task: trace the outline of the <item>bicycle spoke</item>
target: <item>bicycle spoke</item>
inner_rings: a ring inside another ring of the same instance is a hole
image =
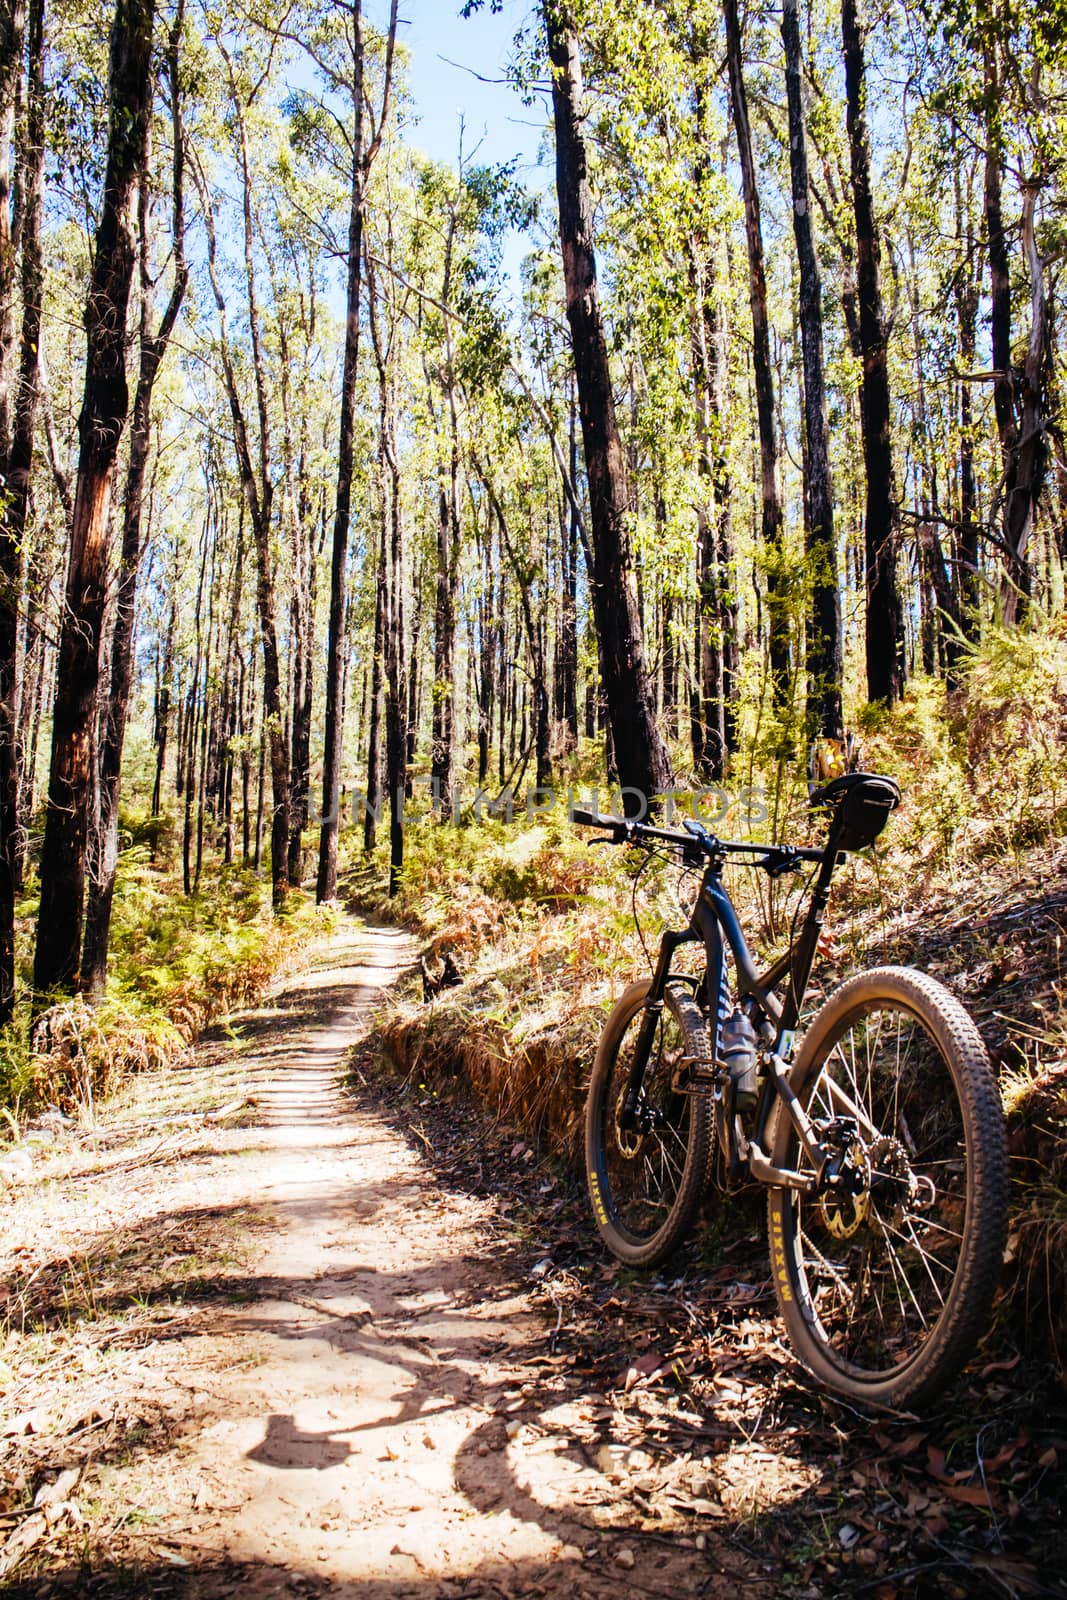
[[[630,1082],[634,1048],[642,1013],[636,1013],[617,1053],[602,1104],[603,1143],[607,1158],[606,1176],[612,1211],[620,1226],[635,1240],[652,1237],[671,1214],[685,1179],[690,1137],[688,1099],[674,1091],[673,1082],[680,1057],[686,1053],[684,1037],[667,1007],[657,1021],[657,1031],[630,1125],[623,1129],[618,1119]]]
[[[820,1198],[789,1201],[797,1213],[801,1300],[808,1298],[818,1318],[818,1341],[848,1370],[896,1372],[924,1345],[943,1313],[956,1278],[963,1240],[967,1148],[958,1097],[937,1041],[909,1007],[887,1003],[853,1015],[837,1037],[828,1040],[821,1070],[812,1069],[805,1107],[817,1128],[854,1124],[862,1186],[853,1207],[831,1188]],[[790,1163],[804,1162],[798,1141],[789,1155]]]

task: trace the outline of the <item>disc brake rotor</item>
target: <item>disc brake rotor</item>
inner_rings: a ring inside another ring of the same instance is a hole
[[[848,1239],[856,1234],[867,1218],[871,1201],[871,1162],[867,1151],[860,1138],[854,1137],[847,1146],[839,1168],[839,1181],[832,1187],[825,1188],[818,1198],[817,1204],[822,1223],[831,1237],[840,1240]]]
[[[616,1145],[623,1158],[629,1160],[636,1158],[642,1146],[644,1135],[643,1130],[639,1124],[629,1128],[624,1128],[621,1121],[626,1095],[625,1088],[618,1097],[615,1108],[614,1122]]]

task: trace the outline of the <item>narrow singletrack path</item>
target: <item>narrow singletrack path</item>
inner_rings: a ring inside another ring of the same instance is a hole
[[[177,1339],[150,1344],[141,1355],[156,1388],[180,1387],[190,1400],[166,1441],[108,1469],[108,1494],[149,1508],[141,1558],[130,1563],[139,1592],[255,1596],[317,1593],[340,1596],[607,1595],[623,1583],[648,1593],[720,1592],[704,1555],[598,1528],[585,1508],[612,1497],[609,1476],[567,1439],[566,1394],[550,1423],[526,1409],[524,1354],[532,1342],[544,1349],[545,1324],[500,1258],[512,1249],[489,1201],[442,1189],[417,1150],[382,1118],[357,1106],[341,1086],[347,1051],[367,1030],[374,1001],[417,952],[405,934],[345,922],[305,973],[236,1029],[259,1115],[256,1126],[232,1130],[196,1180],[204,1203],[253,1214],[251,1270],[229,1285],[230,1304],[207,1298]]]

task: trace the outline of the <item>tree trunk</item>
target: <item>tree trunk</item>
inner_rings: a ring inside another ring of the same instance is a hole
[[[625,463],[619,439],[603,322],[598,298],[593,240],[593,212],[580,119],[582,90],[577,40],[570,20],[554,0],[544,0],[543,11],[551,64],[556,147],[556,175],[567,312],[574,357],[589,493],[594,561],[591,589],[614,754],[628,812],[637,811],[673,784],[669,756],[654,719],[652,696],[645,664],[643,632],[637,596],[632,551],[627,523],[628,499]]]
[[[744,78],[742,45],[737,0],[723,0],[731,100],[742,176],[749,275],[749,293],[753,330],[753,365],[760,453],[762,516],[761,535],[766,570],[770,673],[774,705],[781,710],[789,701],[791,675],[787,583],[784,567],[783,518],[778,485],[778,447],[760,208]]]
[[[100,754],[98,823],[91,849],[92,870],[89,883],[80,981],[82,988],[97,998],[104,992],[118,854],[118,819],[122,757],[133,674],[135,609],[138,574],[142,558],[142,508],[151,429],[151,404],[154,385],[184,298],[189,273],[184,254],[184,154],[180,112],[179,51],[185,0],[179,0],[169,37],[166,57],[171,96],[173,138],[172,197],[172,244],[175,271],[172,290],[156,335],[149,334],[151,283],[148,253],[148,190],[147,169],[140,184],[140,256],[141,288],[140,369],[133,410],[111,658],[110,684]]]
[[[979,535],[977,521],[977,485],[975,469],[975,433],[969,376],[974,367],[979,287],[976,274],[971,264],[973,252],[969,217],[965,216],[958,161],[955,173],[955,196],[957,240],[963,258],[955,275],[955,294],[961,370],[966,375],[960,384],[959,413],[959,464],[960,480],[959,521],[956,543],[956,592],[961,630],[968,641],[974,643],[980,638],[981,616],[980,612]]]
[[[738,614],[733,576],[734,560],[730,470],[726,452],[726,384],[728,361],[722,296],[717,285],[713,242],[694,228],[689,235],[689,274],[693,303],[691,330],[692,363],[698,442],[697,471],[701,489],[697,502],[696,578],[697,590],[693,644],[693,686],[690,721],[694,764],[698,776],[715,783],[724,779],[729,754],[737,749],[736,667]],[[695,209],[698,217],[708,203],[712,176],[708,119],[710,101],[706,89],[699,84],[693,98],[700,147],[694,178],[698,197]],[[710,50],[703,32],[694,38],[693,70],[698,73]]]
[[[10,449],[13,427],[15,371],[15,312],[19,219],[16,184],[13,192],[10,161],[14,139],[17,107],[22,76],[26,18],[24,0],[7,0],[0,12],[0,448],[5,462]]]
[[[551,780],[550,743],[550,704],[547,686],[543,635],[531,601],[532,573],[528,564],[519,560],[511,538],[503,507],[484,466],[479,465],[478,470],[485,486],[499,531],[502,550],[514,575],[519,596],[532,672],[533,686],[534,741],[536,768],[536,784],[539,789],[547,788]]]
[[[221,364],[231,416],[238,471],[249,514],[256,556],[256,595],[263,660],[263,711],[270,758],[272,802],[271,837],[272,901],[276,909],[283,901],[288,885],[287,872],[289,825],[290,756],[286,739],[277,630],[271,527],[274,484],[272,475],[269,416],[254,268],[251,181],[244,112],[235,79],[231,70],[231,100],[236,112],[242,182],[244,257],[252,360],[259,425],[258,466],[254,465],[248,426],[229,344],[225,301],[218,278],[214,218],[202,174],[196,173],[207,237],[209,276],[219,318]]]
[[[865,530],[867,615],[866,622],[866,658],[869,700],[895,704],[903,688],[903,619],[896,570],[898,508],[893,474],[890,401],[885,326],[880,287],[880,250],[873,209],[867,122],[864,47],[855,0],[842,0],[842,32],[846,86],[846,114],[856,232],[858,321],[862,361],[861,415],[867,492]]]
[[[399,0],[392,0],[387,39],[381,110],[377,129],[369,141],[365,138],[364,47],[361,0],[354,0],[352,7],[352,61],[351,102],[353,116],[346,317],[337,480],[331,561],[331,583],[327,643],[322,811],[316,896],[318,903],[334,898],[336,888],[346,653],[346,588],[354,451],[354,425],[358,355],[363,232],[367,183],[380,145],[389,110]]]
[[[80,448],[65,605],[60,639],[48,804],[41,862],[41,893],[33,988],[42,997],[54,989],[72,990],[78,978],[85,885],[86,845],[101,656],[101,628],[106,597],[108,525],[115,460],[128,409],[125,357],[126,316],[135,255],[130,213],[134,188],[145,165],[151,101],[151,56],[154,0],[117,0],[111,36],[109,75],[110,118],[108,159],[90,289],[86,305],[87,357],[83,405],[79,424]]]
[[[401,467],[396,438],[394,393],[396,349],[400,319],[390,297],[386,301],[388,336],[386,340],[378,313],[381,302],[374,273],[368,261],[369,319],[379,381],[379,417],[381,460],[385,470],[380,595],[383,606],[382,648],[385,685],[385,722],[384,753],[386,803],[390,842],[389,895],[397,894],[404,855],[404,804],[407,787],[408,743],[408,687],[404,648],[405,620],[405,551]]]
[[[30,0],[28,26],[26,130],[18,158],[18,187],[21,192],[21,274],[23,306],[19,371],[9,452],[6,417],[0,426],[8,499],[0,516],[0,1028],[11,1019],[15,998],[14,904],[21,878],[20,797],[22,786],[23,719],[20,715],[21,689],[18,659],[19,594],[32,465],[37,398],[43,279],[41,224],[44,195],[44,165],[43,0]],[[21,25],[13,6],[5,18],[2,41],[3,111],[0,115],[0,137],[5,141],[2,158],[6,162],[8,135],[6,103],[21,64]],[[0,292],[6,302],[13,291],[14,267],[13,240],[0,237]],[[9,229],[7,181],[0,182],[1,232]]]
[[[1003,472],[998,498],[1001,504],[1005,568],[999,594],[1002,619],[1010,625],[1028,605],[1032,579],[1027,550],[1044,478],[1047,454],[1042,388],[1048,347],[1047,315],[1042,265],[1035,241],[1034,219],[1038,182],[1023,186],[1022,242],[1031,288],[1031,329],[1024,366],[1017,378],[1012,359],[1010,259],[1002,212],[1003,141],[1001,132],[1000,75],[993,43],[984,49],[985,101],[987,109],[984,201],[990,271],[991,333],[994,380],[994,403]]]
[[[456,598],[459,558],[458,518],[456,512],[458,461],[458,440],[455,433],[454,396],[449,394],[453,423],[452,444],[448,464],[439,464],[436,579],[434,618],[434,674],[431,740],[431,774],[439,797],[442,816],[447,819],[452,816],[455,780],[454,731]]]
[[[493,542],[491,528],[486,530],[481,553],[481,591],[478,598],[478,758],[477,781],[479,789],[487,782],[489,766],[495,682],[494,665],[494,633],[492,623],[495,600],[495,585],[493,561]]]
[[[346,320],[340,411],[337,482],[333,528],[325,701],[322,817],[320,832],[316,901],[321,904],[336,895],[341,770],[344,713],[343,696],[347,569],[354,453],[354,418],[358,360],[363,228],[366,174],[364,163],[364,60],[361,0],[355,0],[352,8],[353,46],[352,112],[353,116]]]
[[[369,691],[367,777],[364,816],[364,851],[368,854],[374,850],[377,840],[376,824],[381,802],[383,767],[380,731],[382,670],[385,622],[386,550],[386,509],[383,498],[381,510],[376,578],[373,647]]]
[[[841,692],[843,658],[824,369],[821,283],[812,230],[805,120],[802,94],[801,53],[797,0],[783,0],[782,29],[786,67],[793,222],[799,269],[799,321],[803,364],[805,503],[806,552],[811,601],[806,624],[806,645],[809,709],[812,731],[833,738],[844,738]]]

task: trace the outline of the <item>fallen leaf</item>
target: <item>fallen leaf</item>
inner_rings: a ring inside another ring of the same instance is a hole
[[[961,1503],[984,1507],[992,1506],[994,1499],[992,1492],[980,1485],[973,1485],[945,1483],[941,1487],[942,1494],[948,1498]]]
[[[912,1432],[902,1439],[897,1441],[889,1446],[889,1454],[897,1458],[903,1458],[912,1455],[925,1440],[927,1436],[924,1432]]]
[[[43,1512],[35,1512],[24,1520],[6,1542],[0,1551],[0,1578],[8,1575],[19,1563],[40,1541],[48,1532],[48,1523]]]

